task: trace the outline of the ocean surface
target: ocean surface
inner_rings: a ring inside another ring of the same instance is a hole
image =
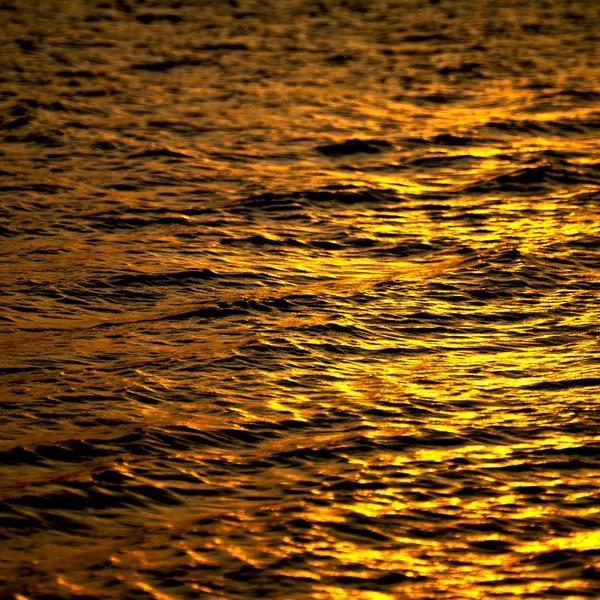
[[[598,599],[600,591],[600,10],[590,0],[2,0],[0,9],[0,599],[105,599],[446,600],[455,599]]]

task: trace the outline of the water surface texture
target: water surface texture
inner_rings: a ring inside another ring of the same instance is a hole
[[[0,346],[1,417],[0,426],[0,597],[18,599],[311,599],[322,600],[600,598],[600,349],[600,10],[588,0],[231,0],[227,2],[186,0],[4,0],[0,5],[0,272],[2,300]]]

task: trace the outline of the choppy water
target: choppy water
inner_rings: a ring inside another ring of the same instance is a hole
[[[0,6],[1,383],[0,596],[10,598],[232,598],[318,599],[595,598],[600,596],[599,290],[600,286],[600,14],[592,1],[401,0],[57,1],[6,0]]]

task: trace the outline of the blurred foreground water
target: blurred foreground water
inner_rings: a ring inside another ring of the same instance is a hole
[[[506,0],[232,0],[228,2],[184,0],[6,0],[0,4],[0,177],[1,381],[0,590],[1,598],[247,599],[579,599],[600,597],[600,350],[600,14],[593,2]]]

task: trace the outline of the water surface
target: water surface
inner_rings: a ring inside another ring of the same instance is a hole
[[[0,5],[0,241],[1,519],[0,596],[10,598],[406,599],[593,598],[600,597],[600,436],[598,432],[600,285],[600,16],[593,3],[576,1],[414,0],[234,0],[222,2],[7,0]]]

